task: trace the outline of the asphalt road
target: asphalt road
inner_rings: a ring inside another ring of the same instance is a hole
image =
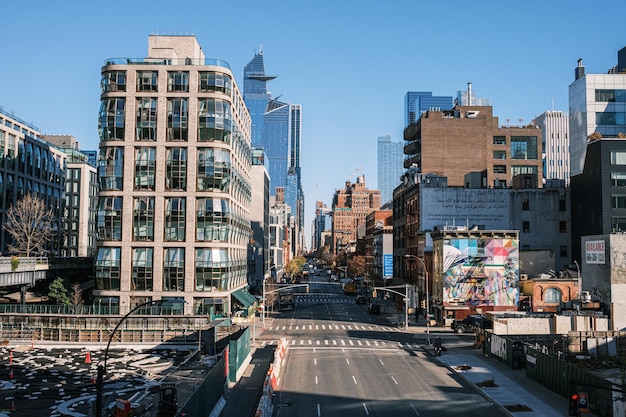
[[[366,305],[356,305],[354,296],[345,296],[339,286],[328,282],[327,276],[313,276],[310,280],[310,292],[297,298],[294,310],[281,313],[275,317],[271,326],[264,331],[262,338],[267,340],[285,337],[289,342],[283,373],[278,385],[278,393],[275,401],[276,415],[280,417],[365,416],[434,416],[494,417],[507,416],[496,406],[489,402],[477,391],[425,354],[412,335],[390,325],[386,314],[376,315],[368,314]]]

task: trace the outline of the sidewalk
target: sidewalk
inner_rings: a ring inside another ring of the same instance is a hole
[[[482,353],[482,351],[463,341],[449,330],[436,327],[430,327],[430,333],[442,338],[443,345],[446,349],[441,356],[435,356],[432,346],[424,346],[425,351],[447,367],[458,376],[476,387],[484,397],[512,416],[541,417],[566,416],[568,412],[568,400],[544,387],[527,376],[525,369],[515,370],[503,363]],[[414,338],[423,340],[426,330],[425,321],[422,317],[416,324],[414,316],[407,331],[414,334]],[[594,417],[593,413],[586,413],[586,417]]]
[[[252,359],[243,375],[235,385],[225,396],[226,402],[220,414],[221,417],[254,417],[263,391],[264,382],[270,366],[274,359],[275,346],[268,345],[258,348],[252,345],[251,349]],[[261,334],[263,330],[259,324],[259,320],[257,320],[256,333],[257,338]]]

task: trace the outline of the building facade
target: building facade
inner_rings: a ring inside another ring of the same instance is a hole
[[[453,107],[453,96],[433,96],[432,92],[406,92],[404,100],[404,126],[406,127],[416,122],[424,111],[432,110],[447,110]]]
[[[89,163],[90,157],[79,149],[79,143],[72,135],[46,135],[42,137],[47,141],[54,144],[63,150],[67,156],[67,164],[65,190],[65,203],[63,241],[61,256],[66,257],[94,257],[96,246],[96,218],[98,195],[98,180],[96,166]]]
[[[65,201],[65,189],[67,156],[60,148],[42,139],[42,135],[37,127],[0,109],[0,221],[6,225],[6,214],[9,209],[26,195],[30,194],[44,201],[46,208],[53,211],[52,228],[56,232],[38,255],[61,256],[61,250],[63,242],[63,221]],[[9,254],[8,245],[12,243],[11,238],[4,228],[0,228],[0,249],[3,254]]]
[[[251,218],[252,240],[250,245],[249,264],[249,282],[251,287],[257,290],[261,289],[261,285],[264,277],[264,272],[269,270],[270,266],[269,236],[270,218],[269,214],[270,206],[270,181],[267,166],[266,156],[264,150],[252,148],[252,162],[251,173],[252,205],[255,209],[251,211]]]
[[[377,184],[380,191],[381,199],[381,205],[391,201],[393,197],[393,191],[396,186],[400,184],[401,178],[404,172],[403,159],[403,142],[393,142],[390,135],[378,138],[377,145]]]
[[[251,123],[249,113],[228,64],[222,60],[207,59],[194,36],[169,36],[151,35],[147,58],[109,59],[101,69],[101,102],[98,127],[100,143],[98,167],[99,186],[98,213],[98,245],[94,268],[96,283],[95,304],[120,308],[122,312],[142,303],[157,300],[171,301],[174,305],[186,301],[184,313],[226,315],[245,305],[242,294],[247,284],[247,252],[250,239],[251,169]]]
[[[569,116],[561,111],[547,111],[536,117],[532,123],[541,128],[542,134],[543,164],[543,174],[544,180],[561,180],[565,182],[565,185],[569,185],[569,151],[570,147],[569,138]]]

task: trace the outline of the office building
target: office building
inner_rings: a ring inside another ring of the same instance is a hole
[[[147,301],[162,300],[169,301],[183,312],[181,301],[185,301],[184,313],[226,315],[241,309],[252,310],[254,299],[247,293],[248,247],[250,240],[251,170],[251,120],[242,96],[227,62],[207,58],[194,36],[169,36],[151,35],[148,39],[148,55],[144,58],[108,59],[101,71],[101,102],[98,128],[100,143],[99,161],[98,242],[94,271],[96,281],[95,304],[120,308],[121,312]]]
[[[543,176],[545,181],[552,180],[558,180],[563,181],[565,185],[569,185],[569,119],[568,115],[560,111],[547,111],[536,117],[531,123],[541,128],[542,134],[543,164]]]
[[[42,139],[42,134],[36,126],[0,109],[0,151],[2,157],[0,161],[0,221],[5,226],[7,210],[28,194],[32,195],[43,200],[47,209],[53,210],[52,229],[56,231],[63,231],[63,221],[65,201],[66,155],[60,148]],[[56,233],[42,250],[37,250],[37,255],[60,256],[63,239],[63,233]],[[10,236],[4,228],[0,228],[0,247],[3,254],[10,254],[8,246],[12,243]]]
[[[575,260],[583,261],[581,251],[581,240],[584,236],[623,233],[626,229],[626,140],[626,119],[624,115],[626,111],[626,46],[618,54],[618,64],[603,74],[586,74],[581,59],[574,71],[574,80],[569,87],[571,166],[570,182],[572,191],[572,244]]]
[[[392,200],[393,194],[393,189],[400,184],[401,178],[405,170],[403,164],[404,158],[402,142],[393,142],[390,135],[378,138],[377,147],[377,183],[382,204],[384,204]]]
[[[250,286],[258,291],[261,290],[261,285],[265,272],[269,270],[271,263],[269,243],[270,181],[267,166],[267,162],[264,150],[252,148],[251,185],[252,195],[251,206],[252,208],[250,214],[252,234],[252,239],[249,249],[249,280]]]
[[[90,163],[90,156],[80,150],[79,143],[72,135],[45,135],[43,139],[61,148],[67,154],[67,168],[66,172],[64,217],[65,221],[61,251],[61,257],[94,257],[96,248],[96,216],[98,196],[98,181],[96,165]]]
[[[404,126],[406,127],[416,122],[423,113],[429,110],[447,110],[453,107],[453,96],[433,96],[431,92],[406,92],[404,100]]]

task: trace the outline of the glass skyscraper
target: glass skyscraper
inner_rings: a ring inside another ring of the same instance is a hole
[[[401,142],[392,142],[391,136],[378,137],[377,171],[378,170],[377,176],[378,188],[380,191],[380,200],[382,205],[392,200],[394,188],[400,184],[400,177],[404,174],[403,159],[404,161],[403,148],[404,144]]]
[[[453,107],[453,96],[433,96],[431,92],[406,92],[404,103],[405,111],[405,127],[416,122],[419,118],[422,112],[424,112],[430,109],[447,110]]]

